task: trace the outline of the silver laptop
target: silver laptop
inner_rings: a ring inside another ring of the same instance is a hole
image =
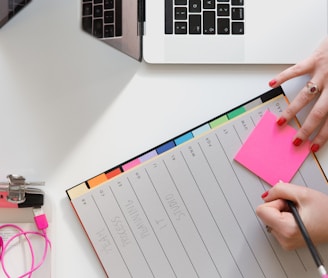
[[[0,28],[12,18],[28,4],[32,0],[0,0]]]
[[[138,60],[143,59],[150,63],[198,63],[212,64],[284,64],[295,63],[308,56],[327,35],[328,19],[328,9],[327,0],[316,0],[310,2],[307,0],[166,0],[82,0],[82,26],[83,30],[106,43]]]

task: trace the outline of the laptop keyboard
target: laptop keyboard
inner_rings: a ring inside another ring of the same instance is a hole
[[[9,4],[8,7],[9,9],[8,18],[11,18],[16,14],[30,2],[32,0],[9,0],[8,3]]]
[[[177,34],[182,35],[187,34],[194,35],[198,35],[202,34],[207,35],[242,35],[245,33],[244,10],[244,0],[165,0],[165,34]]]
[[[122,36],[122,0],[82,0],[82,29],[94,36],[98,38],[106,38],[117,37]]]

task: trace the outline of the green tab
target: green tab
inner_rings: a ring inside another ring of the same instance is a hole
[[[246,113],[246,109],[244,107],[240,107],[236,109],[227,114],[229,120],[230,119],[234,118],[244,113],[245,111]]]
[[[225,116],[222,116],[210,122],[209,124],[211,128],[214,128],[228,121],[228,119],[227,115],[223,115]]]

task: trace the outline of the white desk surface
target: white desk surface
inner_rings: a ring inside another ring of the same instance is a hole
[[[0,153],[1,160],[0,180],[5,180],[6,175],[11,173],[24,175],[28,180],[42,180],[46,182],[45,191],[50,201],[53,247],[53,277],[106,277],[70,205],[65,190],[116,165],[129,159],[268,90],[268,81],[288,65],[153,65],[137,62],[80,31],[80,0],[34,0],[20,14],[0,30],[0,96],[1,100],[0,119],[1,136]],[[287,83],[284,88],[291,99],[304,84],[306,76]],[[328,170],[328,149],[324,148],[319,155],[324,168]]]

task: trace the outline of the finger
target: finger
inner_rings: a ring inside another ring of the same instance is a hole
[[[281,215],[281,211],[282,211],[287,208],[286,207],[286,203],[282,200],[273,200],[275,201],[268,202],[261,205],[257,207],[256,212],[257,215],[261,218],[262,222],[271,227],[275,227],[277,224],[279,218],[280,220]]]
[[[267,202],[272,202],[272,201],[281,199],[284,200],[288,200],[292,201],[296,203],[299,203],[300,196],[302,196],[302,194],[306,194],[306,187],[295,185],[294,184],[279,182],[281,183],[278,183],[270,189],[263,199]]]
[[[276,87],[280,85],[286,81],[299,76],[312,72],[314,68],[314,58],[310,57],[288,68],[280,73],[272,79],[268,84],[272,87]]]
[[[328,94],[321,94],[319,98],[306,118],[302,126],[298,131],[295,137],[295,138],[299,138],[303,141],[309,138],[312,133],[324,122],[328,113],[328,107],[323,104],[328,102]],[[325,133],[325,130],[321,131]],[[322,136],[324,136],[324,133],[322,133]],[[323,139],[326,137],[322,137]],[[323,143],[322,141],[319,143]]]
[[[328,120],[327,117],[323,124],[318,133],[314,139],[312,143],[311,150],[312,152],[316,152],[321,148],[322,148],[327,141],[328,139]]]
[[[307,86],[305,86],[294,99],[287,107],[282,113],[280,116],[280,119],[284,119],[284,123],[289,121],[296,116],[297,113],[308,104],[316,97],[314,94],[309,94]]]

